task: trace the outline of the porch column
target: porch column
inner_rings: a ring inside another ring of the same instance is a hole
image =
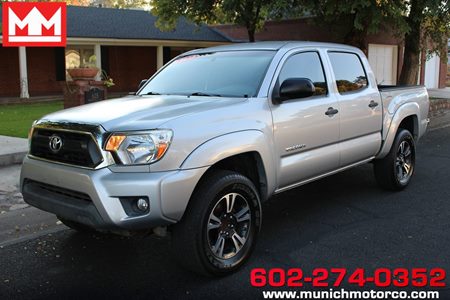
[[[99,44],[95,44],[94,47],[94,52],[96,59],[96,66],[100,71],[98,75],[97,75],[95,79],[97,80],[101,80],[102,71],[101,56],[101,45]]]
[[[164,63],[163,58],[163,46],[157,46],[157,70],[158,70],[162,67]]]
[[[28,99],[29,98],[28,81],[27,66],[26,49],[25,47],[19,47],[18,52],[19,50],[19,63],[20,83],[20,98],[24,99]]]

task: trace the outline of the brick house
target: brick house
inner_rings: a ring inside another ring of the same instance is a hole
[[[68,68],[94,65],[103,70],[114,79],[116,86],[109,88],[110,93],[124,94],[136,90],[138,82],[150,76],[165,63],[178,54],[192,49],[248,40],[245,28],[233,25],[205,26],[197,26],[181,18],[175,30],[162,32],[154,26],[156,17],[143,10],[117,9],[67,6],[67,44],[66,48],[29,47],[28,48],[0,47],[0,97],[25,98],[40,96],[62,95],[62,83],[66,80],[70,80],[66,72]],[[368,36],[365,50],[378,81],[384,84],[396,84],[400,73],[403,59],[403,45],[400,39],[385,31],[377,34]],[[328,29],[314,25],[306,19],[268,21],[262,30],[256,34],[256,40],[305,40],[331,42],[343,42],[339,38],[339,26]],[[448,67],[436,56],[427,62],[423,53],[418,84],[424,84],[430,88],[444,88]]]
[[[154,26],[156,18],[148,12],[141,10],[133,10],[67,6],[67,48],[35,47],[0,47],[0,97],[18,97],[25,98],[37,96],[62,95],[61,83],[65,81],[67,76],[66,68],[81,67],[88,65],[94,65],[103,70],[115,81],[116,85],[110,88],[110,92],[125,93],[136,90],[138,84],[141,80],[150,76],[167,61],[182,52],[192,49],[230,43],[229,39],[216,31],[206,26],[197,26],[184,20],[180,19],[175,30],[167,32],[162,32]],[[0,44],[3,39],[0,34]]]
[[[383,30],[376,34],[368,35],[366,40],[365,51],[378,82],[387,85],[395,85],[401,72],[403,60],[403,45],[402,41],[388,30]],[[314,25],[308,18],[290,20],[274,21],[267,21],[261,31],[256,34],[255,38],[260,41],[269,40],[299,40],[342,43],[339,25],[335,25],[331,28]],[[417,83],[427,86],[427,88],[443,88],[446,86],[447,64],[441,61],[439,56],[434,56],[428,60],[425,59],[425,53],[422,53],[421,64]],[[234,25],[219,25],[213,27],[226,35],[235,42],[248,40],[247,32],[245,28]]]

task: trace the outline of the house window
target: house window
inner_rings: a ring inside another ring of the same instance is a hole
[[[94,52],[94,46],[72,46],[66,48],[65,55],[66,69],[78,68],[89,67],[96,67],[96,58]]]

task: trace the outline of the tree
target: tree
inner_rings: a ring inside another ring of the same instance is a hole
[[[450,36],[450,10],[448,1],[434,0],[409,0],[409,12],[405,18],[407,23],[408,27],[404,35],[405,48],[403,65],[399,80],[401,84],[416,84],[420,60],[420,53],[427,51],[427,56],[433,53],[440,55],[441,59],[446,61],[447,57],[443,50],[446,48],[447,40]]]
[[[255,41],[255,32],[262,27],[265,19],[275,11],[277,11],[286,6],[291,1],[251,0],[214,0],[200,1],[178,0],[152,0],[152,7],[153,5],[152,13],[159,17],[156,25],[163,30],[169,30],[174,28],[179,17],[183,16],[192,21],[198,24],[207,23],[211,24],[218,23],[230,23],[244,26],[247,30],[249,41]]]
[[[366,40],[368,34],[378,33],[382,26],[396,28],[400,30],[405,30],[406,24],[401,14],[405,8],[404,1],[398,0],[356,0],[352,1],[332,0],[298,0],[297,5],[303,6],[313,17],[316,24],[331,25],[341,36],[343,42],[360,48],[366,51]]]
[[[120,9],[129,8],[150,8],[150,6],[151,0],[92,0],[90,1],[89,1],[91,6],[98,6],[112,8],[122,8]]]
[[[65,0],[64,2],[68,3],[67,4],[67,5],[80,6],[89,6],[91,1],[89,0]],[[53,2],[59,2],[62,0],[56,0]]]
[[[343,42],[356,46],[365,50],[367,34],[378,32],[384,26],[390,29],[405,42],[404,60],[402,69],[399,79],[399,84],[416,84],[421,52],[434,53],[440,54],[445,47],[450,34],[450,12],[448,0],[356,0],[352,1],[332,0],[298,0],[297,5],[303,5],[320,23],[331,24],[339,24],[344,30]],[[447,59],[446,54],[440,56],[444,61]]]

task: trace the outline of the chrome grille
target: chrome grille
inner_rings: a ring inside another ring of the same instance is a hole
[[[77,132],[62,130],[43,128],[34,128],[32,136],[30,150],[30,154],[35,157],[57,162],[90,168],[94,168],[102,162],[102,155],[99,150],[96,142],[91,134],[87,133]],[[62,141],[62,147],[56,151],[52,150],[50,146],[50,141],[52,136],[58,136]]]

